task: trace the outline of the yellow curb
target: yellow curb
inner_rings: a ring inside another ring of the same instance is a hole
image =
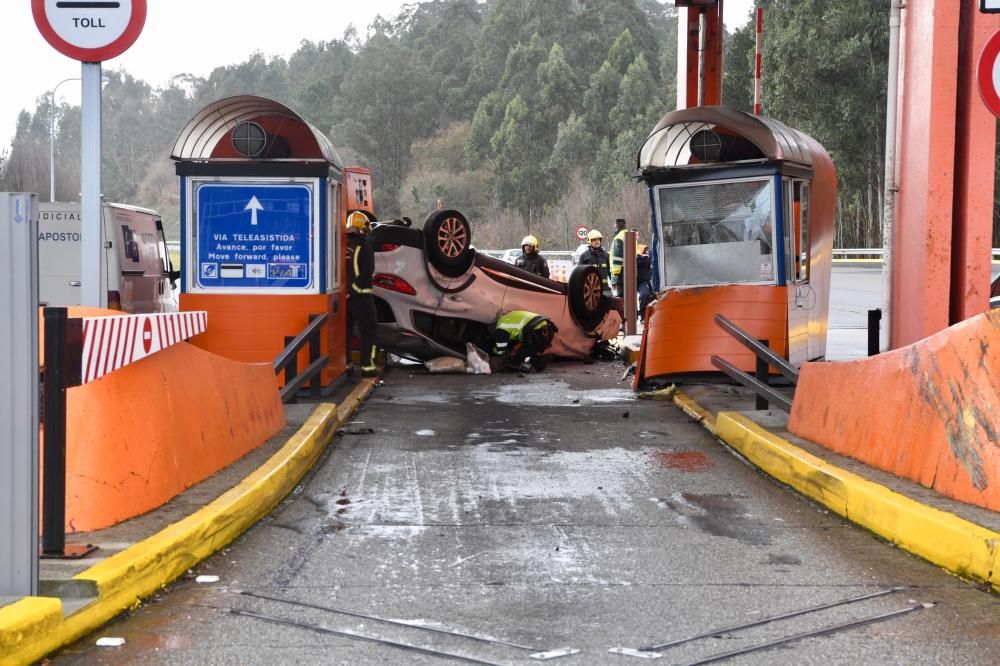
[[[323,452],[337,430],[375,386],[372,380],[362,380],[339,408],[332,404],[319,404],[306,422],[267,462],[231,489],[195,513],[79,574],[75,578],[95,581],[99,594],[96,601],[63,619],[61,600],[52,598],[30,597],[0,608],[0,666],[31,663],[93,631],[123,611],[138,605],[141,599],[154,593],[232,541],[266,514],[292,490]]]
[[[723,411],[716,419],[716,434],[760,469],[803,494],[820,502],[838,514],[910,552],[960,577],[990,584],[1000,592],[1000,534],[946,512],[927,506],[820,459],[767,430],[741,414]]]
[[[673,402],[691,417],[701,424],[707,430],[714,435],[718,433],[716,431],[718,418],[694,400],[679,390],[673,391]]]

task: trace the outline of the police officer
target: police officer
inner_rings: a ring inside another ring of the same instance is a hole
[[[609,290],[609,268],[610,264],[607,252],[601,247],[603,238],[601,232],[595,229],[589,232],[587,236],[590,247],[581,254],[579,265],[593,265],[597,268],[601,278],[605,293]]]
[[[622,271],[624,263],[625,248],[626,221],[622,218],[618,218],[615,223],[616,233],[613,239],[611,247],[610,260],[611,285],[615,296],[622,297],[624,294],[624,278]]]
[[[378,375],[375,360],[375,335],[377,322],[373,293],[374,252],[365,238],[369,225],[369,218],[362,211],[355,211],[348,216],[347,227],[346,255],[348,271],[348,292],[347,299],[348,321],[348,333],[352,331],[355,323],[358,327],[361,344],[360,354],[363,376],[369,377]]]
[[[494,334],[493,356],[497,359],[499,367],[507,367],[518,370],[527,371],[533,368],[541,372],[552,358],[544,353],[551,344],[557,329],[552,321],[536,313],[525,311],[512,311],[502,315],[496,323]]]
[[[532,235],[528,235],[522,239],[521,244],[522,253],[515,262],[515,266],[521,268],[544,278],[550,278],[550,273],[546,259],[538,253],[538,239]]]

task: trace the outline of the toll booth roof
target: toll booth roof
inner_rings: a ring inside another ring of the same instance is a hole
[[[234,128],[248,122],[254,123],[266,133],[265,147],[269,150],[257,159],[275,159],[308,162],[325,162],[340,171],[344,164],[327,137],[297,113],[279,102],[261,96],[241,95],[221,99],[206,106],[196,113],[180,132],[171,151],[171,159],[178,161],[245,160],[249,159],[246,153],[237,152],[232,139]]]
[[[756,116],[724,106],[703,106],[678,110],[666,114],[655,127],[638,153],[637,166],[641,172],[648,173],[660,170],[697,165],[727,163],[755,160],[792,162],[808,167],[832,168],[832,163],[824,148],[810,136],[771,118]]]

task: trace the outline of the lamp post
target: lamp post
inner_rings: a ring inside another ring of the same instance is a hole
[[[56,92],[62,84],[71,81],[81,81],[80,77],[72,77],[61,80],[49,93],[50,99],[50,202],[55,202],[55,100]],[[106,77],[102,77],[101,81],[102,87],[111,80]]]
[[[54,145],[55,137],[55,97],[57,89],[64,83],[71,81],[80,80],[78,76],[74,78],[68,78],[61,81],[53,88],[50,94],[50,202],[55,202],[55,149]]]

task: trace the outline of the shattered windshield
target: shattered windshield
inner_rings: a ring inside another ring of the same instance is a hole
[[[661,280],[665,286],[683,286],[774,281],[773,232],[773,203],[772,182],[770,178],[732,182],[713,182],[679,186],[662,186],[657,188],[661,237]]]

